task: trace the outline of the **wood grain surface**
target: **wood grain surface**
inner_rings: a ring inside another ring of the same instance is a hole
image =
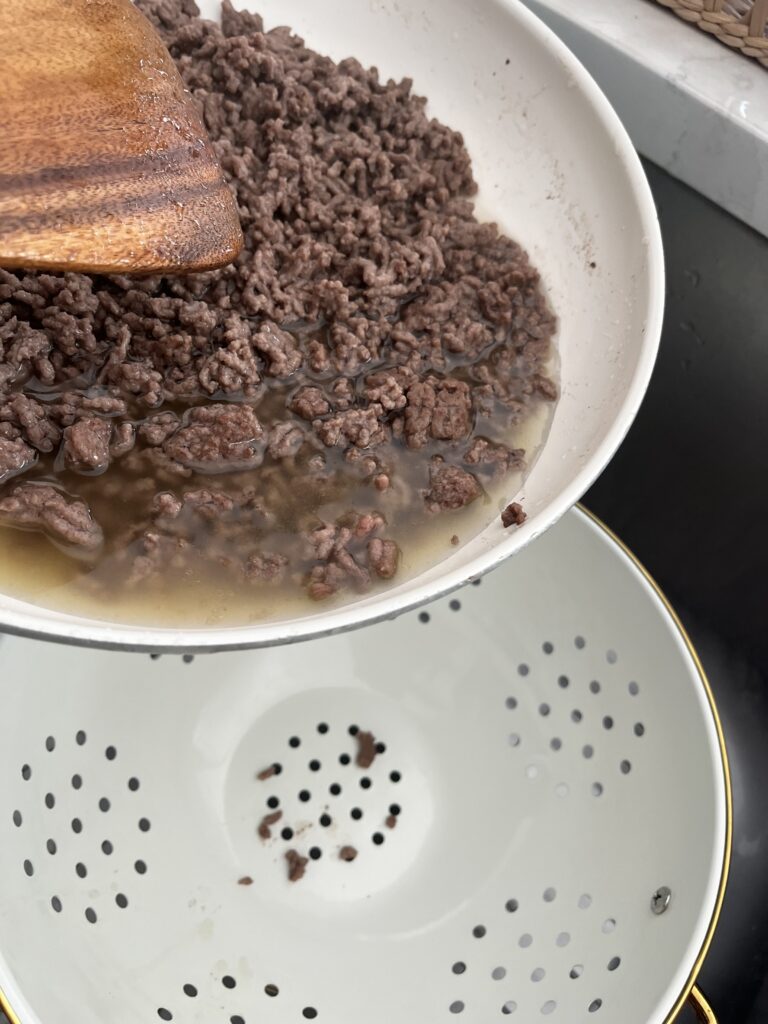
[[[162,41],[130,0],[0,0],[0,266],[111,272],[138,272],[198,270],[224,265],[238,255],[243,243],[235,201],[224,180],[200,117]]]

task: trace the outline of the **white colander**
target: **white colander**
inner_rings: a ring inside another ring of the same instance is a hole
[[[303,1024],[441,1024],[455,1019],[482,1024],[511,1015],[520,1022],[655,1024],[672,1019],[689,992],[712,934],[723,892],[730,842],[730,802],[725,750],[710,692],[680,626],[647,576],[602,528],[575,511],[521,556],[455,597],[363,631],[260,652],[178,657],[78,650],[7,638],[0,645],[0,983],[12,1021],[24,1024]],[[370,767],[359,767],[357,730],[373,733],[378,751]],[[288,881],[288,850],[309,858],[303,879]],[[265,815],[280,810],[268,840],[257,833]],[[343,847],[355,848],[355,860],[341,859]]]

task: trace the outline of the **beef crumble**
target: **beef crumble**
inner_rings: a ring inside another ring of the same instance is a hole
[[[513,430],[558,393],[546,370],[555,322],[526,253],[494,226],[476,221],[470,200],[476,188],[461,135],[431,118],[408,80],[387,82],[352,58],[336,63],[314,52],[285,27],[266,32],[260,18],[223,5],[221,26],[201,19],[192,0],[137,0],[163,36],[202,115],[241,213],[246,246],[235,262],[222,270],[180,277],[113,277],[0,270],[0,524],[40,532],[81,562],[83,579],[98,591],[187,579],[189,572],[231,579],[241,586],[303,588],[315,600],[395,578],[412,524],[456,513],[482,497],[489,482],[525,465],[525,452],[509,445]]]

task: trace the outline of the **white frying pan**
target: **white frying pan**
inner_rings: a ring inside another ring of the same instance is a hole
[[[605,467],[632,422],[646,388],[657,349],[663,308],[663,259],[654,206],[640,163],[616,115],[587,73],[554,35],[516,0],[322,0],[258,0],[268,25],[291,24],[313,47],[338,59],[353,55],[389,76],[412,76],[417,91],[428,96],[432,113],[464,133],[480,188],[478,215],[496,220],[529,250],[547,285],[558,319],[562,393],[548,440],[521,493],[505,494],[505,501],[523,500],[529,519],[520,530],[505,531],[492,509],[487,527],[432,568],[387,590],[343,607],[308,605],[305,613],[238,628],[173,629],[136,627],[111,620],[106,606],[102,618],[52,611],[0,594],[0,625],[8,630],[75,642],[136,648],[201,650],[268,645],[329,633],[386,617],[446,592],[498,564],[548,528],[575,503]],[[217,16],[217,2],[202,3],[204,15]]]
[[[270,1024],[449,1024],[486,1024],[509,1016],[525,1024],[661,1024],[672,1021],[690,991],[713,932],[723,894],[731,837],[727,763],[716,712],[699,664],[672,612],[646,575],[608,534],[582,513],[573,512],[536,545],[458,596],[363,631],[265,651],[180,658],[66,649],[12,638],[0,643],[0,995],[13,1024]],[[304,877],[290,882],[287,852],[307,858]],[[702,1020],[715,1021],[700,996],[694,995]]]

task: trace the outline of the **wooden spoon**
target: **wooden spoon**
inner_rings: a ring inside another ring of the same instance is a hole
[[[225,182],[199,114],[159,36],[130,0],[0,0],[0,266],[100,272],[140,272],[201,270],[225,265],[237,256],[243,243],[235,201]]]

